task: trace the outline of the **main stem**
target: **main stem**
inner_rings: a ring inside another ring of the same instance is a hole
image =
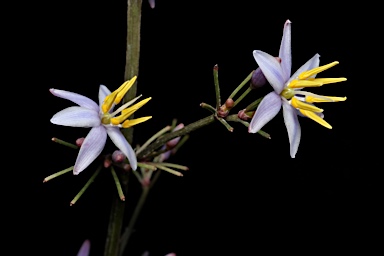
[[[133,76],[138,75],[139,69],[140,45],[141,12],[142,0],[127,0],[127,28],[126,51],[126,61],[125,66],[124,81],[131,79]],[[121,201],[117,194],[112,203],[110,216],[105,247],[104,256],[118,256],[119,252],[119,243],[122,230],[125,206],[125,202]],[[125,173],[121,173],[120,178],[123,191],[126,195],[128,188],[128,182],[129,172]],[[128,101],[136,96],[137,86],[137,82],[135,83],[124,97],[124,102]],[[133,135],[133,128],[128,129],[124,129],[123,133],[128,142],[132,143]]]

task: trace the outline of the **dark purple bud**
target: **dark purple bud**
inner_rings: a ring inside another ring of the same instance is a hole
[[[260,88],[265,85],[267,81],[263,73],[259,67],[253,72],[251,79],[251,81],[250,85],[252,89],[256,89]]]

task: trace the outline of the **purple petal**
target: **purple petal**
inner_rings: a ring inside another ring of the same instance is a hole
[[[260,68],[268,81],[274,89],[276,93],[280,94],[284,87],[285,81],[283,76],[283,72],[280,64],[276,59],[276,58],[272,56],[267,53],[257,50],[255,50],[254,52],[253,50],[253,55]]]
[[[137,169],[137,160],[136,155],[133,149],[126,139],[123,135],[118,127],[108,126],[107,127],[107,132],[109,136],[113,142],[116,146],[118,148],[123,152],[128,159],[132,169],[135,170]]]
[[[82,245],[77,255],[78,256],[87,256],[89,255],[90,247],[90,242],[89,240],[85,240]]]
[[[310,70],[319,66],[320,59],[319,61],[320,56],[319,54],[315,54],[314,56],[303,65],[293,74],[289,80],[289,82],[297,78],[301,73],[305,71]],[[315,77],[314,75],[313,77]]]
[[[248,128],[249,133],[255,133],[259,131],[263,126],[276,116],[279,111],[281,107],[281,101],[282,101],[280,96],[274,92],[270,92],[270,93],[266,95],[260,103],[252,119]]]
[[[87,136],[85,138],[80,148],[73,171],[73,175],[77,175],[90,165],[100,154],[105,146],[107,135],[106,131],[104,126],[100,125],[91,129]]]
[[[91,109],[82,107],[77,107],[73,106],[75,107],[69,107],[60,111],[53,116],[50,121],[54,124],[66,126],[77,127],[94,127],[100,125],[100,118],[97,112]]]
[[[279,54],[279,58],[281,58],[281,65],[283,73],[283,77],[284,81],[288,81],[290,77],[291,73],[292,60],[291,51],[291,21],[287,20],[284,25],[283,35],[280,47]]]
[[[99,90],[98,99],[99,97],[99,105],[101,106],[103,104],[105,97],[111,93],[111,91],[104,85],[100,85]]]
[[[65,99],[69,100],[77,104],[82,107],[95,110],[95,111],[99,111],[99,106],[92,100],[87,97],[84,96],[79,94],[67,91],[54,89],[50,89],[50,92],[55,96]]]
[[[301,135],[301,128],[298,120],[297,113],[296,109],[289,104],[288,101],[284,100],[282,101],[283,111],[284,121],[287,129],[290,145],[290,154],[292,158],[295,158],[296,153],[297,153],[300,141]]]

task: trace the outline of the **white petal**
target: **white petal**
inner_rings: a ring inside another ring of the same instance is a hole
[[[301,73],[305,71],[310,70],[319,66],[320,59],[319,61],[320,56],[319,54],[315,54],[314,56],[303,65],[293,74],[289,80],[289,82],[292,80],[297,78]],[[314,75],[313,77],[315,77]]]
[[[279,53],[279,57],[281,60],[281,65],[283,73],[283,77],[284,81],[288,81],[289,77],[290,78],[292,62],[291,49],[291,24],[290,20],[287,20],[284,25],[283,35],[280,47]]]
[[[67,91],[54,89],[50,89],[50,92],[55,96],[65,99],[69,100],[77,104],[82,107],[95,110],[95,111],[99,111],[99,108],[97,104],[92,100],[87,97],[84,96],[79,94]]]
[[[128,159],[132,169],[135,170],[137,169],[137,160],[136,155],[133,149],[124,136],[118,127],[108,126],[106,128],[109,136],[113,142],[116,146],[118,148],[123,152]]]
[[[100,125],[91,129],[87,136],[85,138],[80,148],[73,171],[73,174],[76,175],[83,171],[86,168],[99,156],[102,151],[104,147],[106,142],[107,134],[104,126]]]
[[[112,92],[104,85],[100,85],[99,90],[98,99],[99,97],[99,103],[100,107],[102,105],[104,100],[106,96],[110,94]]]
[[[274,92],[270,92],[270,93],[266,95],[260,103],[252,119],[248,128],[249,133],[255,133],[259,131],[263,126],[276,116],[279,111],[281,107],[281,97],[277,94]]]
[[[298,119],[297,114],[297,110],[288,103],[288,101],[284,100],[282,101],[283,111],[284,121],[287,129],[290,145],[290,154],[292,158],[295,158],[296,153],[297,153],[300,141],[301,135],[301,128]]]
[[[253,55],[257,63],[268,81],[277,93],[280,94],[284,87],[285,81],[283,76],[283,72],[280,64],[276,59],[276,58],[272,56],[267,53],[257,50],[255,50],[254,52],[253,50]]]
[[[82,245],[77,255],[78,256],[87,256],[89,255],[90,247],[90,242],[89,240],[85,240]]]
[[[73,106],[75,107],[69,107],[60,111],[53,116],[50,121],[54,124],[66,126],[77,127],[93,127],[97,126],[101,124],[100,118],[97,112],[91,109],[82,107],[77,107]]]

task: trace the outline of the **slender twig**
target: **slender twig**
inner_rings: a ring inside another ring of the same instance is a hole
[[[79,192],[73,199],[70,203],[70,206],[73,206],[84,193],[95,179],[98,175],[100,172],[102,168],[102,165],[100,165],[91,177]]]
[[[80,148],[76,145],[68,142],[66,142],[55,137],[51,139],[53,140],[52,141],[65,146],[75,149],[76,149]]]
[[[158,139],[137,155],[138,158],[144,158],[152,152],[163,145],[168,141],[174,138],[182,136],[188,134],[193,131],[197,129],[201,128],[209,124],[213,123],[215,119],[214,115],[211,115],[207,117],[190,124],[179,130],[166,134]]]
[[[218,110],[221,105],[221,101],[220,90],[218,76],[218,65],[216,64],[213,69],[214,83],[215,87],[216,101],[216,109]]]
[[[244,85],[248,83],[251,78],[254,71],[252,71],[241,83],[236,89],[235,87],[235,89],[228,98],[233,99],[237,93],[241,90]]]

